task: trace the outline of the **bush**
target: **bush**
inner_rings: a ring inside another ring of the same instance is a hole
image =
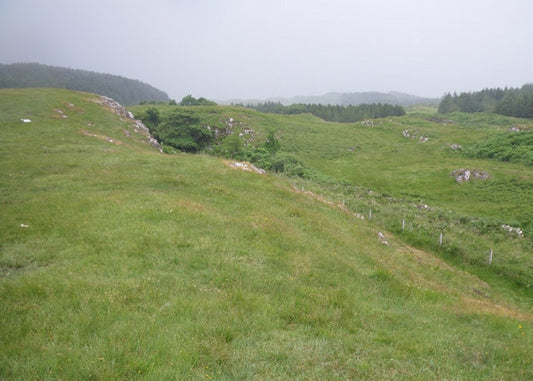
[[[481,141],[474,145],[469,147],[464,151],[466,156],[474,158],[484,158],[493,159],[501,161],[518,162],[529,166],[533,165],[533,134],[526,131],[524,132],[517,132],[501,134],[491,138]]]
[[[197,152],[207,147],[214,139],[213,133],[200,125],[200,118],[194,112],[187,110],[174,110],[159,124],[156,126],[149,127],[154,137],[161,143],[186,152]]]
[[[272,169],[276,172],[282,172],[292,176],[298,176],[302,177],[305,171],[303,164],[294,156],[288,153],[280,152],[274,156],[272,163]]]
[[[225,137],[221,145],[216,147],[214,152],[218,155],[229,158],[234,159],[241,159],[241,160],[245,159],[245,155],[243,142],[241,140],[238,135],[234,133]]]

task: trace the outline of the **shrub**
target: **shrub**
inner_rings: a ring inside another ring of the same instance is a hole
[[[506,133],[495,136],[479,142],[467,148],[464,152],[466,156],[474,158],[484,158],[493,159],[501,161],[518,162],[529,166],[533,165],[533,134],[527,131],[521,132]]]
[[[158,141],[165,145],[171,146],[182,151],[189,152],[196,152],[205,148],[214,140],[213,133],[200,125],[200,118],[194,112],[187,110],[174,110],[163,120],[161,124],[151,128],[151,132]]]

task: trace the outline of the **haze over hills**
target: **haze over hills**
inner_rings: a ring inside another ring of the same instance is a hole
[[[123,104],[137,104],[142,101],[169,101],[168,94],[150,85],[140,81],[116,75],[106,74],[89,71],[45,65],[37,63],[15,63],[13,64],[0,64],[0,88],[22,88],[43,87],[62,88],[90,92],[110,97]]]
[[[0,88],[19,88],[42,87],[62,88],[90,92],[107,96],[127,105],[137,104],[144,101],[165,102],[170,100],[169,96],[163,91],[143,82],[116,75],[76,69],[45,65],[37,63],[15,63],[11,64],[0,64]],[[224,104],[254,104],[266,102],[278,102],[284,105],[298,104],[349,105],[371,104],[378,103],[405,106],[420,104],[439,104],[440,98],[427,98],[400,92],[391,91],[386,93],[373,91],[364,92],[332,92],[321,95],[286,97],[274,97],[263,100],[238,98],[226,100],[218,100],[217,103]]]
[[[284,105],[297,104],[307,104],[340,105],[357,105],[364,104],[383,103],[402,106],[409,106],[419,104],[439,104],[440,98],[426,98],[400,92],[391,91],[386,93],[371,91],[363,92],[330,92],[322,95],[312,96],[297,96],[288,98],[280,97],[269,98],[265,100],[253,99],[233,99],[217,102],[223,104],[254,104],[268,102],[278,102]]]

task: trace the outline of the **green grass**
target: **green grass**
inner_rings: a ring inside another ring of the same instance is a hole
[[[463,153],[482,141],[509,133],[509,127],[517,124],[526,129],[533,126],[532,121],[491,114],[450,114],[445,117],[434,114],[434,109],[426,107],[412,107],[406,117],[375,119],[372,127],[364,123],[346,124],[325,122],[308,114],[285,116],[259,113],[236,107],[193,107],[194,111],[210,126],[225,127],[228,120],[233,118],[236,133],[245,128],[252,128],[257,134],[254,144],[259,145],[266,137],[267,131],[275,131],[283,150],[296,156],[306,167],[314,170],[322,184],[310,183],[305,186],[338,201],[344,200],[352,211],[366,214],[373,208],[376,223],[397,233],[402,220],[406,220],[409,229],[401,232],[406,242],[437,254],[485,277],[488,254],[491,249],[497,252],[498,260],[487,270],[521,287],[533,289],[533,264],[531,256],[533,249],[533,171],[530,166],[487,159],[472,159]],[[487,170],[490,176],[488,180],[460,184],[455,182],[451,172],[460,168]],[[503,230],[502,224],[523,229],[525,238],[519,239]],[[444,251],[435,246],[441,232],[446,235]],[[162,114],[168,113],[173,107],[165,106],[160,109]],[[464,150],[452,150],[453,143],[461,145]],[[427,209],[420,211],[415,207],[427,204]],[[132,108],[140,113],[146,106]],[[429,140],[421,143],[422,136]]]
[[[0,125],[2,139],[0,169],[0,378],[9,379],[508,379],[527,379],[532,374],[533,326],[530,296],[496,280],[490,284],[429,252],[414,248],[399,232],[385,230],[387,220],[381,220],[379,209],[389,212],[406,207],[377,193],[371,194],[353,185],[319,184],[267,174],[261,175],[232,169],[215,157],[204,155],[163,155],[152,149],[130,125],[92,101],[93,95],[57,90],[0,90]],[[292,130],[308,124],[318,137],[320,125],[342,136],[342,129],[360,127],[326,124],[308,116],[280,117],[250,113],[246,122],[257,128],[280,125],[283,144],[314,144],[303,134],[301,143],[292,137]],[[354,198],[345,200],[351,210],[374,204],[376,219],[361,221],[341,207],[340,197],[350,191]],[[391,246],[380,244],[377,232],[383,231]],[[314,163],[313,155],[327,155],[320,151],[306,157],[307,164]],[[221,108],[228,118],[239,109]],[[386,144],[378,133],[372,145]],[[58,118],[55,108],[64,111],[68,118]],[[27,125],[18,119],[28,117],[33,121]],[[445,218],[462,218],[456,211]],[[320,169],[334,177],[324,164]],[[420,225],[428,220],[421,215]]]

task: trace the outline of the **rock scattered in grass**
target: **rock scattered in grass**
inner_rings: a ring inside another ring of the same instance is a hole
[[[421,203],[421,204],[416,205],[416,206],[419,210],[423,210],[430,211],[434,209],[432,208],[426,204]]]
[[[509,128],[509,132],[520,132],[525,130],[525,126],[524,125],[520,125],[516,124],[518,125],[514,125]]]
[[[511,225],[504,224],[500,226],[502,227],[501,228],[505,230],[509,233],[518,235],[519,237],[523,237],[523,232],[520,228],[509,226]]]
[[[385,245],[389,246],[389,244],[384,235],[382,232],[378,232],[378,238],[381,243]]]
[[[462,168],[453,171],[451,176],[453,176],[454,177],[456,182],[467,182],[473,179],[477,179],[484,180],[489,178],[489,176],[488,172],[480,170],[474,169],[468,169]]]
[[[420,143],[424,143],[428,141],[429,139],[430,138],[424,135],[418,136],[418,131],[412,131],[408,129],[402,131],[402,135],[406,138],[414,140],[417,139]]]
[[[462,150],[463,147],[461,145],[457,144],[453,143],[455,144],[449,144],[449,147],[453,150],[458,150],[458,151]]]

